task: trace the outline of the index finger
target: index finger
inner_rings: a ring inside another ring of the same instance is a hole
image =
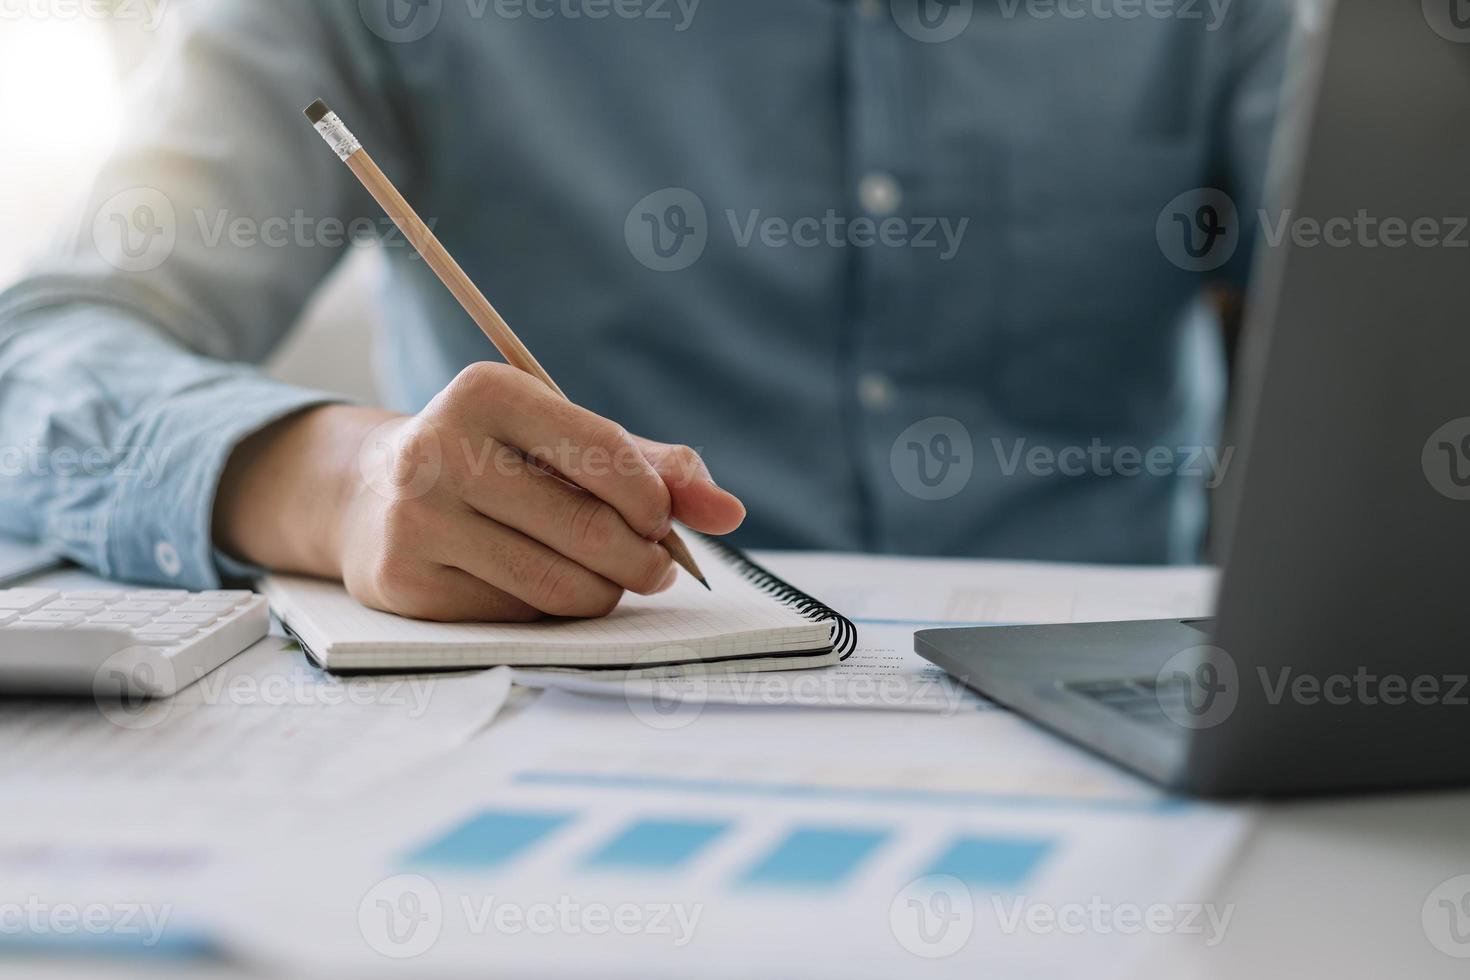
[[[485,433],[553,468],[560,476],[593,494],[617,510],[629,527],[649,540],[661,540],[672,530],[672,504],[668,487],[622,426],[561,398],[536,379],[526,374],[498,372],[493,389],[474,398]]]

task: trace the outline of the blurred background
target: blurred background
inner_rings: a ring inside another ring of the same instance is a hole
[[[162,44],[196,0],[95,0],[74,4],[53,4],[38,1],[7,4],[0,12],[0,132],[5,150],[0,156],[0,210],[8,226],[0,237],[0,289],[18,278],[63,225],[70,208],[117,137],[125,84],[153,46]],[[269,366],[271,373],[290,382],[336,391],[364,401],[376,401],[372,372],[373,304],[378,272],[375,249],[357,248],[308,311],[303,329],[296,332]]]

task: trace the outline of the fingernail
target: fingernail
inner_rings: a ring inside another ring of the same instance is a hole
[[[671,566],[660,584],[655,590],[653,594],[658,594],[672,589],[677,582],[679,577],[679,570],[677,566]]]

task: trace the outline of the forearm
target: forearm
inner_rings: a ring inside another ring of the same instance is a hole
[[[282,385],[240,365],[226,364],[189,353],[147,323],[113,307],[79,303],[0,320],[0,505],[0,531],[36,540],[106,577],[194,588],[216,588],[221,578],[209,526],[215,491],[227,459],[241,442],[280,419],[331,400],[331,396]]]
[[[343,519],[360,479],[360,451],[375,429],[395,416],[374,408],[334,405],[314,408],[282,420],[242,442],[231,455],[219,485],[213,518],[213,530],[216,546],[238,560],[273,569],[335,579],[341,577]]]

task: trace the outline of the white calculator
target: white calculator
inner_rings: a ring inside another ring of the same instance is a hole
[[[265,597],[244,591],[107,590],[62,592],[38,588],[0,590],[0,692],[83,695],[97,697],[162,697],[185,688],[265,636],[270,624]]]

